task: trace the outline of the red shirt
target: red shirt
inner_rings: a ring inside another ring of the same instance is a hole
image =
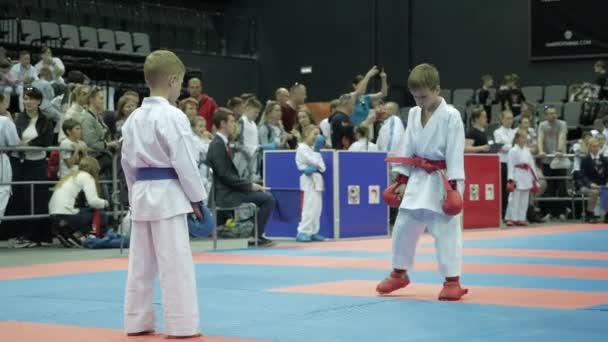
[[[212,133],[213,123],[213,115],[216,110],[218,106],[213,98],[207,95],[202,95],[199,101],[199,108],[198,115],[205,118],[206,122],[207,130]]]

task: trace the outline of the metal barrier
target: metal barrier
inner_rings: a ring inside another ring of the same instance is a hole
[[[114,219],[118,220],[119,216],[126,212],[122,207],[120,199],[120,193],[118,175],[118,160],[119,154],[114,154],[107,150],[94,150],[93,152],[105,154],[112,158],[112,170],[111,179],[100,180],[100,184],[111,184],[112,188],[110,201],[113,209],[105,212],[112,214]],[[35,193],[34,189],[35,185],[47,185],[52,186],[58,183],[58,180],[54,181],[49,180],[39,181],[16,181],[6,182],[0,178],[0,186],[7,185],[17,185],[21,186],[26,185],[30,186],[30,215],[22,215],[0,216],[0,221],[9,221],[30,220],[50,217],[50,213],[38,214],[34,214],[35,198]],[[60,151],[74,151],[70,149],[64,149],[57,147],[0,147],[0,154],[10,154],[10,152],[37,152],[41,151],[45,152]]]

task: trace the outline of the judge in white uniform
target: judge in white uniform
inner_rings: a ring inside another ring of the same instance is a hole
[[[6,147],[11,147],[19,145],[20,139],[15,125],[9,117],[0,115],[0,149]],[[0,183],[8,183],[12,181],[12,171],[10,161],[6,151],[0,151]],[[11,185],[0,185],[0,217],[4,215],[7,204],[11,194]]]
[[[297,146],[296,153],[296,163],[298,170],[302,172],[300,179],[300,190],[303,194],[303,202],[301,220],[297,228],[296,242],[322,241],[326,238],[319,234],[320,226],[320,219],[322,208],[322,194],[324,190],[324,183],[322,174],[326,168],[324,161],[319,151],[325,144],[325,139],[320,133],[320,129],[312,125],[305,133],[304,141]]]
[[[520,132],[515,133],[514,144],[508,154],[508,182],[507,189],[512,190],[509,195],[507,209],[505,219],[508,226],[527,226],[526,218],[531,188],[538,187],[537,183],[537,176],[535,172],[535,164],[531,153],[526,146],[527,136],[527,132]]]
[[[194,266],[189,241],[187,214],[193,212],[200,219],[202,214],[198,205],[204,199],[203,189],[196,161],[193,133],[187,118],[180,110],[172,105],[179,95],[185,71],[184,65],[174,53],[162,50],[151,53],[146,59],[144,66],[144,75],[150,90],[150,97],[145,98],[141,106],[132,113],[122,127],[123,144],[122,149],[122,165],[128,186],[133,225],[131,233],[130,250],[125,303],[125,329],[128,335],[139,335],[149,333],[155,330],[154,288],[155,276],[159,274],[162,297],[164,322],[164,333],[170,337],[187,337],[199,335],[199,317]]]
[[[387,294],[407,286],[410,282],[407,271],[413,267],[417,242],[427,228],[434,238],[439,270],[445,281],[439,296],[439,300],[458,300],[469,291],[460,287],[460,279],[462,264],[462,227],[461,223],[462,195],[464,187],[464,146],[465,142],[463,122],[458,111],[439,96],[439,73],[433,65],[421,64],[413,69],[408,80],[408,86],[418,106],[410,110],[405,135],[399,143],[396,158],[386,158],[390,162],[396,162],[392,170],[398,174],[396,183],[391,186],[396,188],[395,194],[402,194],[399,212],[393,230],[393,272],[377,286],[376,290],[381,294]],[[394,206],[387,199],[387,190],[384,195],[388,205]],[[455,199],[447,202],[443,199]]]

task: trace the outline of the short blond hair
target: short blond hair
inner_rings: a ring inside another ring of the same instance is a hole
[[[172,76],[181,76],[185,74],[185,66],[183,63],[175,53],[165,50],[156,50],[147,56],[144,65],[144,76],[147,83],[150,87],[158,86],[159,82],[166,80]]]
[[[408,78],[408,88],[412,90],[416,90],[425,89],[433,90],[439,87],[440,83],[439,72],[433,65],[424,63],[416,66],[411,72]]]
[[[194,106],[196,108],[198,108],[199,104],[199,103],[196,99],[189,97],[190,98],[186,98],[180,101],[179,102],[179,107],[184,113],[186,109],[186,107],[189,103],[190,104]]]

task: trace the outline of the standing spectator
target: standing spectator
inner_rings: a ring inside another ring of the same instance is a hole
[[[282,111],[282,120],[284,128],[287,132],[292,132],[296,124],[298,111],[300,106],[304,104],[307,97],[307,90],[304,85],[299,83],[295,83],[291,88],[289,98],[285,103],[281,105]]]
[[[486,74],[481,77],[482,87],[478,93],[477,103],[483,107],[487,115],[487,121],[490,122],[492,113],[491,112],[491,106],[493,102],[491,95],[490,89],[494,86],[494,80],[492,75]],[[496,115],[499,113],[493,113]]]
[[[68,175],[72,171],[78,171],[80,162],[87,154],[87,146],[81,139],[81,126],[79,122],[73,119],[68,119],[64,121],[62,129],[64,132],[67,138],[62,141],[59,146],[62,150],[60,153],[60,162],[58,175],[60,179]],[[69,149],[73,151],[64,151]]]
[[[258,128],[260,144],[264,150],[280,149],[288,147],[287,140],[291,138],[290,134],[283,132],[282,128],[281,117],[282,113],[280,104],[275,101],[268,101],[264,110],[264,113]]]
[[[361,125],[368,117],[369,111],[373,108],[372,103],[378,100],[382,100],[388,94],[387,75],[383,70],[381,71],[377,66],[373,66],[365,76],[359,75],[355,76],[352,84],[355,98],[355,107],[351,116],[351,119],[354,125]],[[370,80],[379,73],[381,81],[381,91],[373,94],[365,94]]]
[[[354,128],[350,117],[355,107],[355,97],[351,94],[345,94],[340,97],[336,111],[330,118],[330,125],[332,134],[331,138],[332,142],[332,147],[337,150],[347,150],[354,140]]]
[[[330,102],[329,109],[329,115],[320,122],[319,127],[321,131],[321,132],[326,139],[326,145],[330,148],[332,147],[331,142],[331,127],[329,121],[331,117],[335,112],[338,105],[339,101],[338,99],[335,99]]]
[[[215,191],[215,199],[217,206],[224,207],[236,207],[244,203],[254,203],[259,209],[257,217],[258,237],[258,244],[262,246],[269,246],[274,243],[263,236],[267,221],[275,207],[276,203],[273,196],[265,192],[264,188],[258,184],[250,182],[240,177],[236,168],[232,160],[233,151],[229,141],[232,137],[236,123],[232,112],[225,108],[219,108],[214,115],[214,124],[217,132],[209,147],[207,158],[208,165],[213,169],[213,179]],[[250,241],[251,245],[256,241]]]
[[[16,114],[15,124],[21,141],[21,146],[48,147],[52,145],[53,135],[53,123],[40,113],[39,107],[43,97],[41,92],[37,88],[29,87],[24,90],[24,102],[25,112]],[[43,151],[31,151],[29,152],[15,152],[11,154],[11,162],[14,181],[42,181],[47,180],[47,153]],[[23,186],[15,187],[13,195],[9,203],[9,212],[16,214],[29,214],[32,204],[34,208],[34,214],[47,214],[49,195],[48,185],[34,185],[34,204],[30,203],[30,186]],[[19,237],[9,242],[15,247],[33,247],[52,240],[48,219],[27,220],[24,224],[19,222]]]
[[[594,66],[594,70],[597,75],[596,83],[599,87],[598,100],[608,100],[608,76],[606,73],[606,66],[604,61],[597,61]]]
[[[589,139],[589,154],[581,160],[580,168],[582,188],[581,189],[582,193],[588,196],[588,201],[586,217],[586,221],[590,223],[597,223],[598,219],[595,215],[594,211],[597,205],[599,194],[602,186],[605,186],[608,182],[608,159],[604,156],[600,154],[600,145],[596,138]],[[604,223],[608,223],[608,216],[604,216]]]
[[[19,110],[22,111],[24,110],[23,97],[23,91],[25,87],[29,87],[33,81],[38,78],[38,73],[36,69],[31,64],[31,56],[29,51],[20,51],[19,56],[19,63],[13,65],[10,71],[13,75],[13,76],[17,81],[16,88],[16,92],[19,97]]]
[[[314,117],[313,119],[312,113],[308,107],[304,106],[300,106],[297,115],[297,121],[292,132],[293,136],[294,134],[300,142],[303,141],[306,130],[310,127],[315,126],[314,121]]]
[[[0,94],[4,96],[7,103],[7,107],[11,106],[10,105],[10,96],[16,91],[16,87],[18,83],[17,77],[11,72],[11,65],[5,58],[0,61]]]
[[[288,90],[285,88],[278,88],[275,92],[275,101],[279,103],[281,105],[285,105],[289,99],[290,98],[290,94]]]
[[[257,162],[259,150],[259,135],[257,126],[255,122],[262,108],[261,103],[256,98],[252,98],[245,102],[243,115],[239,121],[240,131],[237,141],[240,150],[235,154],[234,163],[238,170],[241,177],[248,181],[254,181],[257,175]]]
[[[56,87],[55,85],[63,86],[66,83],[62,77],[65,72],[65,67],[60,58],[52,56],[52,50],[48,47],[43,47],[40,54],[41,59],[35,66],[39,74],[44,67],[51,69],[51,83]]]
[[[521,112],[519,116],[514,117],[514,126],[516,127],[520,126],[521,119],[528,118],[529,122],[531,128],[536,128],[538,125],[536,112],[536,108],[531,103],[527,102],[522,102],[520,108]]]
[[[179,102],[179,107],[186,115],[189,119],[190,121],[194,120],[195,117],[198,116],[198,101],[193,98],[185,98]]]
[[[385,106],[385,118],[382,123],[376,142],[379,150],[390,154],[396,152],[397,148],[397,144],[403,137],[405,133],[405,129],[402,120],[397,116],[399,109],[398,104],[394,102],[388,102]]]
[[[546,120],[540,123],[538,131],[538,141],[539,157],[545,157],[542,161],[544,175],[548,177],[564,177],[568,174],[568,169],[556,168],[552,168],[551,164],[554,159],[546,158],[545,156],[553,153],[559,161],[566,151],[566,146],[567,126],[565,122],[558,119],[558,112],[554,106],[545,106],[545,112]],[[547,188],[544,195],[551,197],[563,197],[567,195],[566,188],[566,181],[563,179],[547,179]],[[543,205],[545,210],[545,214],[555,217],[560,217],[565,219],[564,210],[567,206],[559,202],[545,202]]]
[[[7,100],[6,102],[6,99],[10,96],[6,96],[0,93],[0,117],[6,117],[10,119],[11,121],[13,120],[13,116],[12,115],[8,110],[9,105]]]
[[[199,105],[198,111],[198,115],[206,119],[207,125],[207,130],[212,131],[213,114],[218,107],[215,100],[204,92],[203,85],[201,79],[195,77],[188,80],[188,91],[191,97],[198,101]]]
[[[55,97],[55,92],[53,87],[51,83],[52,79],[52,71],[48,68],[44,67],[39,70],[39,79],[32,81],[32,86],[40,90],[43,95],[43,99],[40,108],[41,113],[56,123],[60,120],[61,116],[60,110],[51,103]]]
[[[61,127],[63,127],[63,122],[68,119],[73,119],[81,123],[87,112],[85,108],[88,104],[88,99],[90,95],[92,90],[90,86],[81,84],[69,83],[67,88],[69,91],[65,93],[69,95],[70,99],[69,103],[70,103],[69,107],[66,112],[63,116],[60,122]],[[62,129],[58,132],[58,140],[60,144],[66,137]]]
[[[111,139],[116,140],[120,139],[122,135],[121,130],[122,126],[132,112],[136,109],[138,104],[135,99],[131,96],[127,95],[123,95],[118,101],[116,107],[116,111],[107,113],[106,116],[105,121],[109,129]]]
[[[465,153],[471,153],[488,152],[490,148],[485,130],[488,124],[488,119],[485,107],[480,106],[473,109],[471,115],[471,127],[466,131],[465,149]]]
[[[508,110],[504,110],[500,116],[501,126],[494,133],[494,142],[503,145],[499,154],[501,165],[501,177],[502,199],[502,217],[506,216],[505,215],[508,203],[508,193],[506,189],[507,181],[508,169],[507,165],[509,152],[512,148],[516,130],[512,128],[513,118],[513,113]]]
[[[356,140],[348,149],[349,151],[358,152],[368,151],[369,152],[377,152],[378,150],[377,145],[369,141],[369,129],[365,126],[357,126],[355,129],[355,136]]]

